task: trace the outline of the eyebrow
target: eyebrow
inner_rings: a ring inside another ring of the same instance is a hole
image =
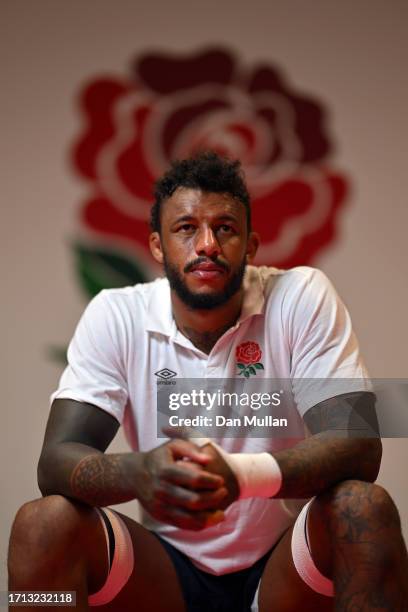
[[[231,221],[236,222],[238,221],[237,217],[231,214],[225,213],[216,218],[216,220],[227,220]]]
[[[219,221],[226,220],[231,221],[236,223],[238,220],[236,216],[226,213],[225,213],[215,217],[214,221]],[[190,221],[195,219],[196,218],[192,215],[183,215],[175,220],[172,225],[175,224],[186,221]]]
[[[180,222],[186,221],[190,221],[194,219],[195,218],[191,215],[185,215],[176,219],[172,224],[173,225]]]

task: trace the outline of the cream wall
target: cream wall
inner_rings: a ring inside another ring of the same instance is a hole
[[[210,43],[222,43],[237,51],[247,63],[265,59],[285,69],[294,86],[323,100],[331,107],[330,129],[337,137],[339,150],[336,163],[353,177],[353,193],[341,223],[341,240],[315,262],[330,275],[349,307],[373,377],[408,377],[406,316],[408,300],[407,265],[408,208],[406,194],[408,89],[406,75],[408,4],[402,1],[351,0],[341,3],[324,0],[307,1],[199,2],[121,1],[3,0],[1,45],[2,77],[1,111],[2,185],[1,259],[2,273],[2,437],[0,461],[2,484],[0,589],[5,584],[4,559],[11,520],[19,504],[39,495],[34,475],[47,414],[47,400],[61,370],[46,355],[47,345],[66,343],[85,304],[74,277],[69,241],[75,235],[77,205],[86,190],[68,168],[68,146],[79,130],[79,117],[73,102],[82,82],[102,72],[124,73],[135,54],[146,49],[189,51]],[[406,491],[407,440],[387,441],[380,481],[391,492],[400,510],[405,531],[408,535],[408,499]]]

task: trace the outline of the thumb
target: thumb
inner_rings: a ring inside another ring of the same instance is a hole
[[[201,432],[197,429],[192,428],[188,427],[166,427],[162,429],[162,433],[167,436],[171,439],[178,439],[187,440],[195,444],[196,446],[201,447],[210,443],[211,439],[207,437],[201,437],[200,434]]]

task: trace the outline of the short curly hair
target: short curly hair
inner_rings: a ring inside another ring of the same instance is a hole
[[[240,161],[223,157],[212,151],[205,151],[186,159],[173,161],[169,170],[160,178],[155,183],[154,195],[155,201],[151,209],[150,225],[152,231],[161,233],[161,206],[164,201],[171,197],[178,187],[198,189],[208,193],[224,193],[230,195],[245,206],[248,233],[251,229],[251,218],[250,197],[244,179]]]

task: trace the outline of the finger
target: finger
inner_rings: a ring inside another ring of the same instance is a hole
[[[191,432],[192,430],[186,427],[176,426],[170,426],[168,427],[163,427],[162,432],[171,439],[181,439],[188,440],[191,436]]]
[[[203,471],[203,467],[187,458],[182,458],[184,459],[179,459],[175,461],[175,464],[182,467],[183,470],[185,468],[199,472]]]
[[[177,464],[170,465],[163,467],[160,473],[160,479],[178,485],[197,490],[198,489],[216,489],[220,487],[224,484],[224,480],[222,476],[199,469],[182,465],[178,462]]]
[[[200,450],[199,447],[190,441],[178,439],[170,441],[168,445],[172,452],[175,459],[180,458],[187,458],[200,464],[206,465],[211,459],[210,455]]]
[[[202,510],[216,510],[220,508],[220,505],[227,495],[228,491],[224,486],[214,491],[208,491],[196,492],[164,482],[162,482],[159,488],[156,492],[156,495],[161,501],[171,505],[197,511]]]
[[[171,439],[182,439],[187,440],[193,442],[196,446],[201,447],[211,442],[210,438],[201,436],[201,432],[199,430],[183,426],[184,427],[176,426],[172,426],[170,427],[165,427],[161,430],[163,434],[167,436]]]

